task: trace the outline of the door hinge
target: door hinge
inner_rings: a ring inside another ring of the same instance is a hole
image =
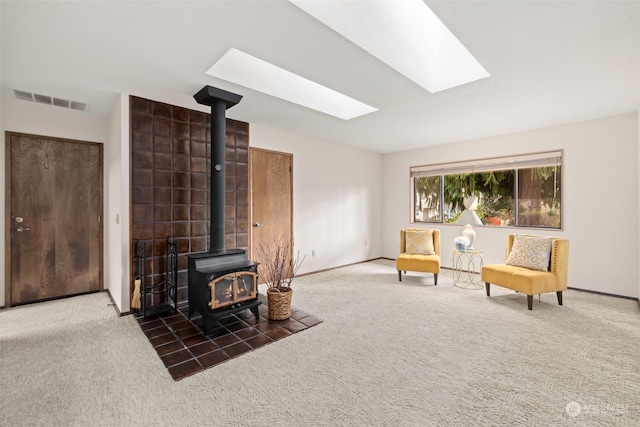
[[[97,216],[97,223],[100,224],[101,222],[101,216],[99,213]]]

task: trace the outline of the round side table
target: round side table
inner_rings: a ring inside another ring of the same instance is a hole
[[[483,251],[474,249],[472,250],[460,251],[454,248],[452,262],[453,274],[453,282],[455,286],[466,289],[482,289],[483,286],[480,274],[483,264]]]

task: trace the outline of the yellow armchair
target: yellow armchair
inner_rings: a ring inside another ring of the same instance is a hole
[[[533,295],[549,292],[556,292],[559,305],[563,305],[562,292],[567,290],[569,243],[567,239],[552,238],[548,272],[515,265],[507,264],[514,245],[515,235],[508,235],[507,240],[507,246],[504,264],[485,265],[482,269],[481,276],[485,284],[487,296],[490,296],[490,284],[501,286],[527,295],[528,309],[532,311]]]
[[[407,271],[434,273],[434,285],[437,285],[437,281],[440,270],[440,233],[438,229],[408,228],[400,231],[400,253],[396,260],[396,268],[398,272],[399,281],[402,281],[402,270],[406,274]]]

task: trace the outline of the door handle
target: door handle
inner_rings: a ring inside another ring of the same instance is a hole
[[[253,224],[253,227],[261,227],[264,225],[260,223],[258,223],[257,222]]]
[[[19,225],[16,229],[17,232],[29,231],[31,229],[29,228],[24,228],[20,226]]]

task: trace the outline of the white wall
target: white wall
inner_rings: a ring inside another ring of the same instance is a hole
[[[5,132],[8,131],[102,143],[108,140],[108,126],[104,118],[73,110],[16,100],[7,96],[2,96],[2,108],[0,160],[0,197],[5,201]],[[2,254],[2,262],[0,266],[0,307],[5,305],[5,253],[3,249]],[[6,241],[5,228],[0,227],[0,241]],[[0,212],[0,223],[5,224],[5,211],[3,208]]]
[[[294,230],[295,250],[307,256],[298,273],[311,272],[376,258],[381,256],[380,230],[381,226],[381,155],[262,126],[250,124],[250,146],[293,154]],[[311,257],[313,250],[317,256]]]
[[[638,128],[639,117],[637,113],[525,132],[383,155],[382,161],[383,199],[382,256],[395,259],[399,249],[399,229],[410,226],[410,196],[409,167],[413,165],[447,162],[560,149],[564,150],[562,200],[563,230],[545,230],[475,227],[477,234],[475,248],[484,250],[484,264],[503,262],[506,236],[511,233],[522,233],[556,235],[570,240],[569,286],[577,288],[633,297],[640,296],[638,263],[639,259],[638,236],[639,231]],[[438,224],[442,234],[442,265],[450,268],[453,239],[463,230],[461,226]]]
[[[130,308],[129,291],[129,270],[130,266],[129,241],[129,114],[129,96],[121,93],[109,117],[109,143],[105,146],[104,159],[105,189],[104,253],[104,285],[109,291],[120,312],[128,312]]]
[[[121,126],[121,104],[119,98],[109,116],[109,140],[104,149],[104,225],[104,288],[108,289],[114,301],[121,301],[122,293],[119,284],[122,273],[121,256],[121,247],[119,239],[122,223],[120,214],[122,209],[121,200],[119,195],[121,186],[122,177],[120,160],[121,146],[120,142]],[[122,307],[118,304],[119,308],[122,312]],[[129,222],[125,218],[125,223]]]
[[[130,308],[129,292],[130,288],[130,222],[131,214],[130,191],[130,173],[131,169],[130,162],[130,111],[129,94],[122,94],[120,101],[120,117],[121,121],[120,134],[120,179],[114,181],[119,184],[120,198],[120,228],[118,231],[120,238],[119,244],[121,249],[120,258],[120,265],[121,271],[119,280],[121,291],[120,300],[115,300],[120,312],[128,312]],[[119,285],[117,280],[112,283],[114,287]],[[114,223],[115,219],[112,212],[111,222]],[[114,242],[118,244],[117,235],[116,236]]]

